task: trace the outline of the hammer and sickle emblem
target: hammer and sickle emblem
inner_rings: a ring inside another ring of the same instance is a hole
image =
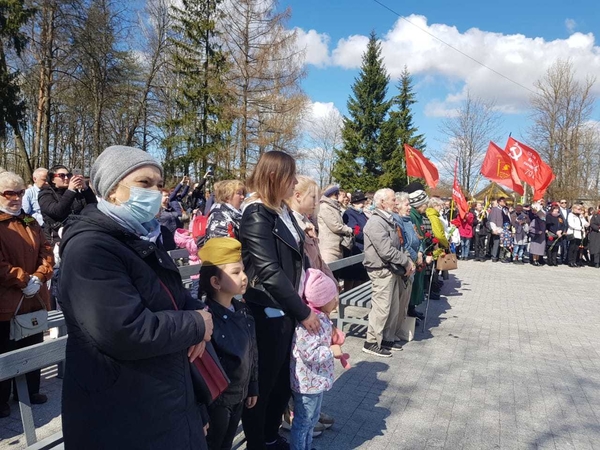
[[[522,156],[523,152],[521,148],[518,144],[515,144],[509,148],[509,152],[510,156],[513,160],[518,161],[521,156]]]

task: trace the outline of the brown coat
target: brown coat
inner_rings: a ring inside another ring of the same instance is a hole
[[[30,216],[23,214],[15,217],[5,213],[0,212],[0,321],[9,321],[14,314],[23,294],[22,289],[26,287],[31,275],[37,276],[43,283],[37,295],[23,300],[19,313],[27,313],[42,309],[40,299],[45,303],[47,309],[50,305],[50,297],[46,283],[52,276],[54,260],[52,249],[47,242],[43,232],[37,221]]]

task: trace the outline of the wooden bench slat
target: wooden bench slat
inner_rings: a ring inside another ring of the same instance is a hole
[[[0,355],[0,381],[7,380],[30,372],[34,370],[41,369],[55,364],[65,359],[66,345],[67,336],[58,338]]]
[[[356,264],[362,263],[364,259],[364,255],[363,253],[346,258],[345,258],[329,263],[328,265],[332,272],[339,270],[346,267],[352,266]]]
[[[62,430],[46,438],[41,440],[34,444],[26,448],[26,450],[55,450],[64,449],[64,442]]]
[[[197,265],[190,265],[182,266],[178,268],[182,279],[185,280],[190,278],[191,276],[198,275],[200,271],[201,265],[199,264],[195,264]]]
[[[189,258],[190,255],[188,250],[186,249],[176,249],[174,250],[168,251],[169,256],[173,259],[184,259]]]

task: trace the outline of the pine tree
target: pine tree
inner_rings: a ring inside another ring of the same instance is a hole
[[[7,61],[7,55],[13,51],[16,57],[20,58],[28,42],[28,38],[23,29],[36,11],[26,7],[23,0],[5,0],[0,3],[0,139],[5,139],[9,127],[12,128],[14,140],[20,156],[25,162],[25,168],[28,178],[32,176],[33,168],[29,156],[26,150],[23,135],[26,123],[25,119],[26,107],[20,87],[19,80],[20,72],[12,68]]]
[[[387,114],[391,104],[386,98],[389,78],[381,56],[381,46],[377,39],[376,34],[372,31],[366,51],[363,56],[361,70],[352,87],[352,93],[347,104],[349,114],[344,119],[342,132],[343,148],[337,151],[336,160],[333,170],[333,175],[335,179],[343,183],[345,188],[367,191],[373,191],[380,187],[379,180],[383,173],[383,162],[381,150],[382,129],[385,124]]]
[[[416,134],[419,130],[414,126],[411,108],[416,102],[415,95],[412,90],[412,79],[405,65],[398,86],[399,94],[392,99],[392,106],[398,108],[390,111],[388,120],[383,128],[382,141],[383,168],[384,172],[380,179],[380,187],[389,187],[397,191],[407,184],[404,147],[404,143],[422,151],[425,149],[425,139],[423,134]]]
[[[183,0],[181,8],[173,6],[174,27],[176,35],[172,40],[175,47],[173,58],[177,89],[176,116],[166,124],[170,136],[165,143],[168,153],[175,158],[165,162],[169,172],[179,168],[187,174],[190,167],[201,161],[203,166],[207,166],[210,158],[223,148],[232,123],[228,118],[228,107],[230,96],[225,86],[224,76],[228,68],[226,57],[220,46],[219,37],[216,26],[221,0]]]

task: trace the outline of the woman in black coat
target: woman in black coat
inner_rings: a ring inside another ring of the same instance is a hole
[[[319,321],[316,315],[302,300],[304,265],[304,233],[298,226],[291,212],[282,201],[291,197],[296,183],[294,158],[282,152],[272,151],[263,154],[248,182],[250,190],[256,192],[244,208],[240,230],[243,260],[249,284],[245,299],[255,318],[256,326],[259,368],[259,391],[258,402],[254,408],[244,410],[242,420],[248,450],[280,449],[289,448],[285,439],[279,435],[282,415],[291,396],[290,381],[290,352],[295,325],[298,321],[310,331],[315,332],[319,330]]]
[[[550,266],[558,266],[558,259],[557,257],[561,242],[567,229],[567,225],[564,220],[560,212],[560,209],[558,205],[553,205],[546,216],[546,222],[547,248],[546,252],[547,256],[547,264]]]
[[[595,267],[600,269],[600,205],[598,211],[591,216],[588,238],[589,236],[589,252]]]
[[[51,168],[48,174],[48,184],[40,190],[38,197],[38,201],[44,221],[44,231],[46,238],[51,245],[57,243],[60,239],[58,231],[63,227],[67,218],[73,214],[79,214],[87,204],[96,203],[96,198],[93,192],[85,183],[82,175],[74,175],[64,166],[58,165]]]
[[[62,419],[66,449],[205,449],[206,408],[195,399],[190,361],[202,353],[212,331],[212,318],[200,301],[193,299],[183,286],[176,266],[162,247],[158,222],[154,219],[161,203],[162,169],[146,152],[133,148],[116,146],[107,148],[96,160],[91,173],[92,186],[100,198],[98,205],[88,205],[80,215],[73,218],[66,228],[61,245],[63,277],[59,296],[68,331],[65,374],[63,384]]]

